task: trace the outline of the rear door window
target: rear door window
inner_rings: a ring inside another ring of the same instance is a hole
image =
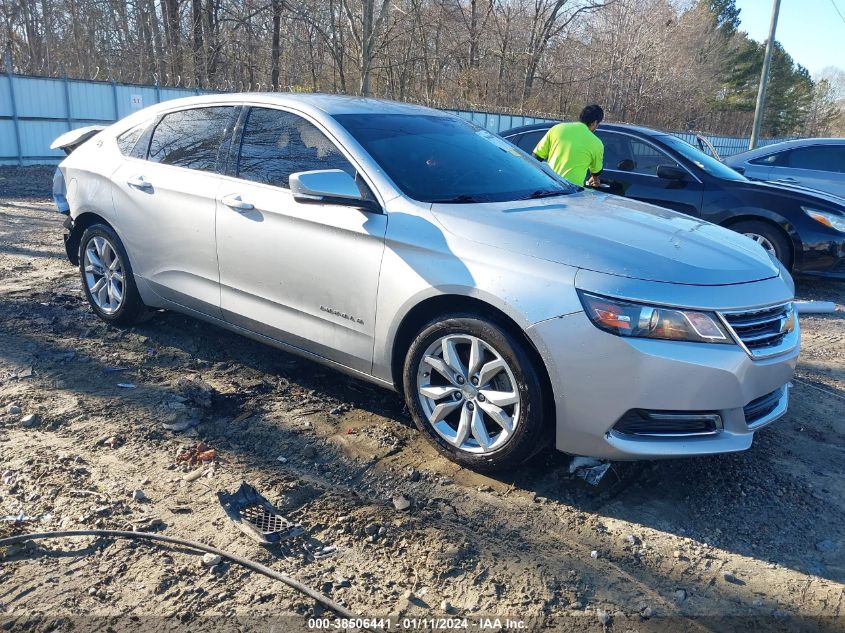
[[[281,110],[255,107],[249,111],[243,130],[237,168],[237,176],[242,179],[289,189],[289,178],[292,173],[316,170],[340,169],[355,177],[357,171],[329,138],[313,124],[298,115]]]
[[[215,172],[217,168],[221,145],[234,120],[235,106],[220,106],[182,110],[165,115],[157,125],[151,139],[148,158],[150,161],[202,171]]]
[[[845,145],[819,145],[793,149],[789,155],[788,167],[793,168],[839,173],[845,172]]]

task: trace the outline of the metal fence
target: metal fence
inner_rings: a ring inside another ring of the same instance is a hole
[[[50,164],[59,162],[64,154],[59,150],[49,150],[50,143],[62,133],[81,126],[111,123],[141,108],[171,99],[206,93],[201,90],[80,80],[58,79],[4,73],[0,78],[0,165]],[[514,127],[553,120],[524,115],[462,110],[445,110],[497,133]],[[748,139],[739,137],[706,136],[723,157],[748,149]],[[683,132],[671,133],[695,145],[695,135]],[[761,145],[777,142],[784,139],[766,139],[759,141]]]
[[[201,94],[200,90],[121,84],[113,82],[102,82],[47,78],[5,74],[0,76],[0,164],[29,164],[58,163],[64,155],[62,151],[49,149],[51,142],[62,133],[78,127],[97,124],[109,124],[141,108],[170,99]]]

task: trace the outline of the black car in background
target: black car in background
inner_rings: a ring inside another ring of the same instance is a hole
[[[647,128],[618,124],[602,124],[596,133],[604,144],[604,169],[601,175],[602,190],[679,211],[732,229],[750,237],[779,259],[795,274],[820,276],[845,280],[845,199],[811,190],[752,181],[675,136]],[[544,123],[514,128],[500,134],[529,154],[553,123]]]

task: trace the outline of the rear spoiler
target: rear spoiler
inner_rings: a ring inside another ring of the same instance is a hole
[[[92,125],[71,130],[61,135],[54,140],[50,146],[50,149],[60,149],[64,150],[66,154],[69,154],[85,142],[107,127],[100,125]]]

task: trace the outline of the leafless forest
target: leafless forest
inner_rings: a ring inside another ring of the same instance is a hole
[[[610,119],[677,129],[690,129],[723,134],[747,134],[750,130],[764,47],[739,30],[739,12],[732,0],[0,0],[0,23],[13,69],[20,73],[216,89],[318,91],[369,95],[441,106],[572,116],[588,101],[604,105]],[[771,136],[843,134],[845,82],[842,71],[832,67],[815,80],[778,45],[774,58],[764,132]]]

